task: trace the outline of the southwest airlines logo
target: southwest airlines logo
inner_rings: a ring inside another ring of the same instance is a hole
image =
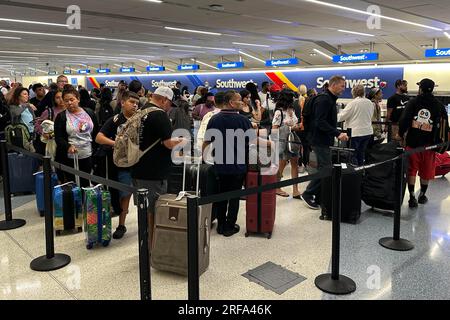
[[[369,61],[378,60],[379,58],[379,54],[377,53],[367,53],[363,54],[357,54],[341,55],[337,55],[333,56],[333,62],[336,63],[356,62],[365,61]]]
[[[295,58],[291,58],[289,59],[285,59],[271,60],[267,60],[266,62],[266,66],[273,66],[271,67],[280,66],[299,65],[299,59]]]
[[[446,48],[444,49],[430,49],[425,51],[425,57],[431,58],[440,57],[449,57],[450,55],[450,48]]]
[[[220,69],[227,69],[238,68],[242,68],[244,67],[244,63],[242,62],[228,62],[224,63],[220,63],[216,66]]]
[[[146,70],[150,72],[154,71],[158,72],[165,71],[165,67],[163,66],[147,66]]]
[[[381,79],[377,77],[375,77],[371,79],[345,79],[347,89],[351,89],[357,85],[362,85],[366,87],[367,88],[384,88],[388,85],[385,81],[381,81]],[[318,77],[316,81],[318,90],[319,89],[323,88],[324,84],[329,82],[329,80],[325,80],[324,77]]]
[[[196,65],[179,65],[178,68],[179,71],[186,71],[199,70],[200,68],[200,66],[195,64]]]

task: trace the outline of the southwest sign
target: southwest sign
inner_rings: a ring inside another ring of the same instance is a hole
[[[200,68],[201,67],[197,64],[193,64],[195,65],[178,65],[177,69],[180,71],[188,71],[199,70]]]
[[[295,58],[290,58],[288,59],[267,60],[266,62],[266,66],[270,67],[287,66],[294,65],[298,65],[299,63],[299,59]]]
[[[165,71],[165,67],[163,66],[147,66],[146,70],[149,72],[160,72]]]
[[[425,57],[430,58],[449,57],[450,57],[450,48],[446,48],[442,49],[429,49],[425,51]]]
[[[244,62],[225,62],[221,63],[218,63],[217,67],[220,69],[227,69],[240,68],[244,68]]]
[[[105,69],[97,69],[96,72],[100,74],[110,73],[111,71],[111,70],[107,68]]]
[[[135,68],[120,68],[120,72],[123,73],[130,73],[135,72]]]
[[[78,70],[78,74],[89,74],[90,72],[90,70],[88,69],[80,69],[82,70]]]
[[[338,55],[333,56],[333,62],[336,63],[350,63],[354,62],[371,61],[378,60],[379,58],[379,54],[377,53],[363,53],[359,54]]]

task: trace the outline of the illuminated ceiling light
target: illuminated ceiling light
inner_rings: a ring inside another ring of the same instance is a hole
[[[337,9],[349,11],[362,14],[365,15],[382,18],[384,19],[402,23],[416,26],[434,30],[439,31],[443,31],[443,29],[430,26],[409,21],[382,15],[369,12],[339,5],[316,0],[303,0],[303,1],[325,6],[331,7]]]
[[[444,32],[444,35],[448,38],[450,39],[450,34],[448,32]]]
[[[8,18],[0,18],[0,21],[11,22],[23,23],[30,24],[35,24],[53,26],[68,27],[68,25],[66,24],[51,23],[45,22],[36,21],[28,20],[10,19]]]
[[[20,40],[23,38],[17,37],[12,37],[4,36],[0,36],[0,39],[7,39],[16,40]]]
[[[165,29],[169,30],[178,31],[194,33],[204,34],[211,35],[221,36],[222,35],[221,33],[211,32],[196,30],[180,28],[168,27],[166,25]]]
[[[357,32],[345,30],[339,29],[340,30],[336,30],[343,33],[348,33],[358,35],[373,37],[375,37],[375,35],[364,33]]]
[[[220,69],[216,67],[211,65],[195,59],[191,59],[191,61],[201,64],[214,69],[218,70]]]
[[[189,50],[171,49],[168,51],[177,52],[181,52],[196,53],[206,53],[205,51],[201,51]]]
[[[73,49],[88,50],[99,51],[103,51],[106,49],[100,48],[94,48],[78,47],[62,46],[57,46],[57,48],[69,49]]]
[[[329,58],[327,59],[334,60],[332,59],[334,58],[329,55],[319,50],[314,48],[313,51],[323,56]]]
[[[265,61],[254,56],[242,51],[238,51],[240,52],[238,53],[248,57],[261,62],[265,64],[266,63]]]
[[[255,44],[247,43],[233,42],[233,44],[237,45],[250,46],[259,47],[263,47],[270,48],[270,46],[268,45]]]
[[[159,0],[146,0],[144,1],[155,3],[163,3],[163,1]]]

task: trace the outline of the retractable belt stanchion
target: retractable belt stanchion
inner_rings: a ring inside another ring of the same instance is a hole
[[[148,195],[148,189],[140,189],[137,194],[138,196],[138,225],[139,247],[139,256],[140,278],[140,284],[141,300],[151,300],[151,283],[150,262],[149,251],[148,210],[148,205],[147,201]]]
[[[319,275],[315,280],[315,285],[321,290],[327,293],[338,295],[350,294],[356,290],[356,285],[353,280],[345,276],[339,274],[340,252],[340,234],[341,212],[342,182],[342,166],[339,164],[333,166],[332,177],[332,207],[333,213],[332,222],[333,226],[332,231],[332,273]]]
[[[199,207],[198,202],[198,197],[189,196],[187,199],[187,207],[188,219],[187,223],[188,231],[188,300],[199,300],[199,263],[198,259],[199,255],[198,241],[198,230],[199,226],[198,221],[198,211]]]
[[[397,202],[396,200],[394,215],[394,233],[393,237],[389,237],[383,238],[379,241],[380,245],[388,249],[399,251],[408,251],[413,249],[414,245],[410,241],[400,238],[401,211],[403,200],[403,190],[404,186],[403,181],[405,172],[404,171],[404,157],[400,157],[396,162],[396,176],[395,180],[396,196]]]
[[[0,230],[3,231],[9,230],[16,229],[25,225],[26,221],[22,219],[12,219],[12,213],[11,196],[9,178],[9,167],[6,142],[4,140],[0,142],[1,154],[0,153],[2,163],[3,179],[4,202],[5,214],[5,220],[0,222]]]
[[[44,190],[45,212],[45,224],[46,246],[46,255],[35,259],[30,263],[30,268],[35,271],[50,271],[59,269],[67,265],[71,262],[70,256],[63,254],[55,254],[54,249],[54,239],[53,218],[52,195],[52,189],[51,176],[52,172],[51,165],[51,157],[44,157],[43,161],[44,181]]]

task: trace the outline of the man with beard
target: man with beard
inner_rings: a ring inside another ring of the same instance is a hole
[[[387,106],[387,120],[392,121],[392,137],[396,140],[401,140],[398,134],[399,128],[399,121],[406,106],[410,98],[407,94],[408,92],[408,82],[405,80],[398,79],[395,84],[396,89],[396,93],[388,99]]]

